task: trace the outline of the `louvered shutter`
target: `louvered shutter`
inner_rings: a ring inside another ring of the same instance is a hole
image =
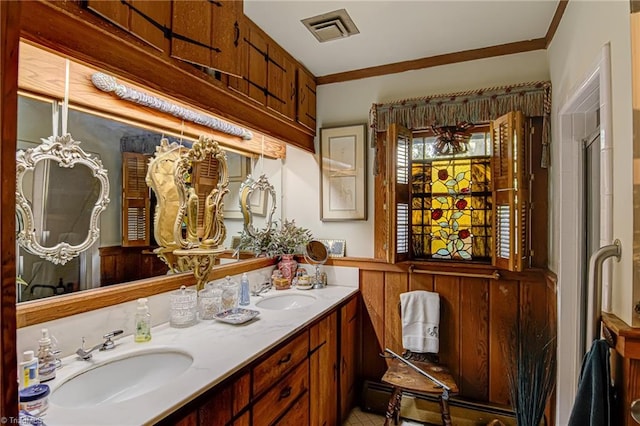
[[[202,238],[204,230],[204,214],[206,199],[210,192],[216,188],[219,180],[219,161],[209,155],[203,161],[194,163],[193,172],[193,181],[195,190],[199,200],[198,207],[198,216],[197,234],[199,238]],[[214,215],[218,213],[215,211]]]
[[[526,263],[525,261],[528,255],[526,234],[528,218],[527,210],[528,196],[528,184],[525,180],[526,172],[525,168],[524,117],[520,111],[509,113],[491,122],[491,135],[493,148],[492,159],[494,236],[493,241],[493,265],[499,268],[514,271],[521,271]]]
[[[122,192],[123,196],[122,205],[122,247],[147,246],[150,244],[150,198],[149,189],[145,181],[147,170],[148,157],[144,154],[127,152],[122,152],[122,163],[123,167],[122,174]]]
[[[410,241],[410,159],[412,135],[411,131],[397,124],[390,124],[387,134],[387,140],[389,165],[391,169],[389,174],[391,181],[389,185],[389,211],[390,223],[395,223],[395,232],[389,232],[389,259],[393,263],[409,259]]]

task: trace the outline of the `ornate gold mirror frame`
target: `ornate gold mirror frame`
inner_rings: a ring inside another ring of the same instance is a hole
[[[258,180],[254,180],[251,175],[248,175],[245,181],[241,184],[240,191],[240,206],[244,222],[244,229],[246,234],[253,238],[257,238],[262,232],[269,231],[272,227],[272,219],[276,209],[276,194],[274,188],[265,175],[261,175]],[[267,197],[264,202],[270,202],[264,228],[261,230],[253,226],[253,214],[251,208],[251,203],[252,195],[256,190],[265,192],[264,197]]]
[[[63,265],[90,247],[100,238],[99,219],[100,213],[105,210],[109,202],[109,183],[106,170],[99,159],[95,158],[88,154],[79,147],[80,141],[74,141],[70,134],[56,137],[52,136],[47,139],[42,139],[42,143],[36,147],[17,151],[16,158],[16,217],[19,222],[17,226],[17,242],[29,252],[53,263]],[[87,235],[82,243],[75,245],[62,241],[51,247],[45,247],[40,244],[32,207],[32,201],[27,198],[23,191],[23,179],[26,173],[35,170],[37,164],[46,160],[51,160],[57,163],[59,167],[70,169],[80,165],[88,167],[100,186],[96,201],[91,210]]]
[[[158,201],[154,218],[154,235],[160,247],[154,251],[169,267],[173,272],[182,272],[193,271],[196,278],[198,290],[202,288],[215,262],[216,257],[225,250],[223,245],[226,234],[223,211],[224,205],[223,196],[228,193],[228,171],[225,153],[213,139],[202,136],[188,150],[174,143],[170,145],[165,141],[158,148],[155,156],[150,162],[146,181],[155,193]]]

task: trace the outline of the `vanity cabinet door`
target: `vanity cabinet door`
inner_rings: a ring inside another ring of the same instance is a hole
[[[301,396],[295,404],[288,410],[284,416],[274,424],[278,426],[301,426],[310,424],[310,418],[313,419],[309,412],[309,406],[310,394],[307,392]]]
[[[340,340],[340,407],[341,419],[346,419],[356,400],[357,359],[358,337],[358,310],[359,302],[357,297],[354,297],[345,305],[341,308],[340,313],[341,317],[340,326],[341,335]]]
[[[273,382],[277,383],[263,395],[253,406],[253,426],[265,426],[272,425],[274,421],[284,414],[299,397],[307,397],[309,386],[309,364],[307,359],[284,378],[279,378]]]
[[[310,402],[310,426],[329,426],[337,424],[338,404],[338,343],[337,339],[338,327],[338,312],[334,312],[310,328],[310,394],[314,396]]]
[[[252,394],[254,397],[258,396],[264,391],[275,383],[288,371],[298,364],[308,356],[309,348],[309,333],[305,331],[279,349],[263,361],[253,368],[253,390]]]

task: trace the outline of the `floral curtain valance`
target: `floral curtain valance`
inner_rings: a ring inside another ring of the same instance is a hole
[[[433,125],[442,126],[451,126],[461,122],[479,123],[493,120],[511,111],[522,111],[527,117],[543,117],[543,144],[542,167],[548,167],[548,146],[550,138],[551,82],[533,82],[447,94],[407,99],[380,104],[373,104],[370,113],[370,127],[372,132],[379,132],[386,131],[391,123],[397,123],[414,130],[421,129],[426,129]],[[369,139],[375,142],[375,137]]]

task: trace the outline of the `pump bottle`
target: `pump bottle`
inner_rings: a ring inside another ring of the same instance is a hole
[[[139,298],[137,302],[138,302],[137,311],[135,317],[135,329],[134,342],[146,342],[151,340],[151,314],[149,313],[149,309],[147,305],[147,298]]]
[[[54,379],[56,375],[56,361],[55,357],[52,353],[51,344],[51,340],[49,334],[48,329],[44,328],[42,330],[42,336],[39,340],[38,361],[38,371],[39,381],[43,382]]]

